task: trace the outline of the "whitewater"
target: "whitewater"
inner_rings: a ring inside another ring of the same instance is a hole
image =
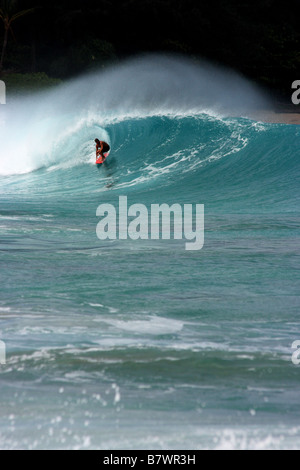
[[[299,367],[292,362],[292,343],[299,339],[299,278],[300,131],[298,126],[264,123],[251,117],[257,109],[268,109],[270,102],[259,89],[234,72],[203,62],[195,63],[181,57],[143,56],[75,79],[52,90],[8,98],[6,106],[0,106],[0,339],[6,345],[6,364],[0,365],[0,448],[5,449],[254,449],[299,448]],[[205,242],[201,251],[184,251],[181,240],[99,240],[96,233],[98,205],[108,203],[117,207],[120,195],[128,197],[128,204],[194,204],[205,205]],[[112,149],[106,165],[99,169],[95,165],[95,137],[108,142]]]

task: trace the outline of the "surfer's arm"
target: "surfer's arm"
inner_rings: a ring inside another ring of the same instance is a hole
[[[96,151],[96,156],[102,155],[100,156],[102,156],[103,149],[104,147],[102,142],[100,148],[99,147],[97,144]]]
[[[101,153],[101,147],[100,149],[98,144],[97,143],[96,150],[96,156],[99,156]]]

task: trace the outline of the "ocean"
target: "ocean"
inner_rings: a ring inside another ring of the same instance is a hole
[[[77,79],[50,91],[7,99],[0,137],[0,336],[7,363],[0,365],[0,448],[10,449],[299,449],[300,425],[300,367],[292,359],[294,341],[300,340],[299,318],[300,192],[300,131],[299,126],[263,123],[249,118],[248,109],[267,103],[260,91],[235,74],[206,64],[194,65],[180,58],[144,57]],[[184,239],[100,240],[97,236],[97,209],[102,203],[118,207],[120,195],[128,197],[128,204],[142,204],[150,210],[152,204],[203,204],[205,209],[204,245],[201,250],[187,251]],[[105,165],[99,169],[95,165],[95,138],[108,141],[112,149]]]

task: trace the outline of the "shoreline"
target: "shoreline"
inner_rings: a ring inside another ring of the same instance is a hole
[[[263,122],[270,123],[286,124],[295,125],[300,125],[300,109],[299,112],[286,112],[264,111],[260,111],[249,116],[249,117]]]

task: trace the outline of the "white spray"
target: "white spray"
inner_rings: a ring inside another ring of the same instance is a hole
[[[202,62],[196,63],[185,58],[174,56],[151,55],[134,59],[107,69],[72,80],[50,91],[37,93],[30,96],[12,99],[8,95],[5,111],[5,125],[0,125],[0,175],[6,175],[30,172],[38,168],[66,162],[72,157],[82,162],[83,148],[86,162],[91,161],[92,157],[94,137],[98,137],[109,142],[109,137],[104,130],[106,124],[129,117],[140,117],[152,115],[190,115],[202,113],[228,115],[244,115],[256,108],[266,105],[266,99],[257,88],[234,72]]]

